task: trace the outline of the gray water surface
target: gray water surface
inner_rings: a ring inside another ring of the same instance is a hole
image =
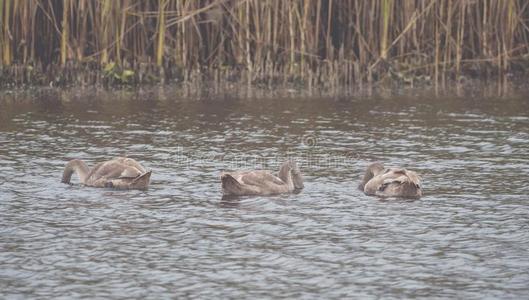
[[[406,95],[387,97],[324,99],[315,98],[243,99],[226,96],[184,97],[154,90],[93,93],[37,93],[33,95],[1,95],[0,100],[0,298],[214,298],[405,298],[426,296],[440,298],[524,298],[529,297],[529,101],[522,97],[495,99]],[[120,191],[61,184],[60,179],[65,162],[81,157],[90,165],[122,154],[134,158],[153,170],[152,185],[147,191]],[[296,158],[304,173],[305,189],[299,194],[264,197],[244,197],[236,201],[222,201],[219,180],[220,171],[242,168],[263,168],[275,170],[285,158]],[[355,188],[365,167],[374,161],[415,170],[424,178],[424,197],[416,201],[370,198]]]

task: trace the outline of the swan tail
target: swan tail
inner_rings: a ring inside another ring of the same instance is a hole
[[[152,171],[149,171],[133,179],[133,184],[135,185],[148,186],[150,182],[150,178],[152,173]]]
[[[221,175],[222,189],[224,194],[227,195],[234,195],[239,194],[242,192],[242,188],[240,183],[232,176],[229,174],[223,174]]]

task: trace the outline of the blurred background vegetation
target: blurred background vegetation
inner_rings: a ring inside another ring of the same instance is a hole
[[[36,84],[132,84],[148,82],[184,82],[198,79],[219,82],[239,82],[251,85],[269,85],[288,83],[311,87],[338,88],[344,86],[384,82],[442,84],[464,77],[484,78],[513,77],[526,74],[529,67],[529,1],[521,0],[217,0],[0,0],[0,83],[5,85]]]

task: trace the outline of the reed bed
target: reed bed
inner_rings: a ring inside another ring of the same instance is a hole
[[[287,83],[312,88],[318,87],[330,89],[393,82],[409,84],[426,83],[441,84],[464,77],[505,77],[525,73],[529,66],[529,1],[521,0],[213,0],[36,0],[28,1],[0,0],[0,82],[6,84],[67,84],[169,82],[191,82],[195,81],[236,82],[252,85],[274,86]]]

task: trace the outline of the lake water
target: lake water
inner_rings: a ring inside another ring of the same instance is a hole
[[[43,90],[32,93],[3,93],[0,97],[0,299],[50,298],[200,298],[204,299],[241,298],[303,298],[308,299],[355,298],[524,298],[529,296],[529,104],[527,94],[496,98],[471,95],[434,97],[431,93],[409,92],[388,96],[322,98],[289,96],[266,99],[266,94],[245,99],[229,95],[189,97],[169,90],[150,89],[141,91],[97,92]],[[275,170],[285,158],[296,158],[305,176],[305,189],[298,194],[221,201],[220,171],[243,168],[263,168]],[[153,171],[151,187],[146,191],[120,191],[61,184],[60,179],[66,161],[81,157],[90,165],[122,154],[134,158]],[[365,167],[376,160],[390,166],[404,166],[418,172],[424,179],[424,197],[416,201],[370,198],[355,188]]]

